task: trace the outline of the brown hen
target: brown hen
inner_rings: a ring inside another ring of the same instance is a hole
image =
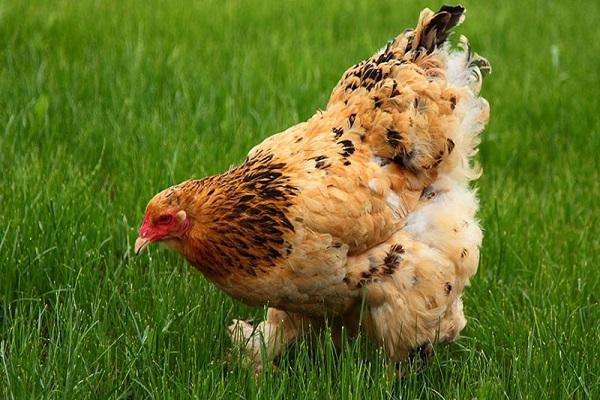
[[[271,359],[286,345],[294,341],[311,327],[319,328],[327,317],[335,317],[334,331],[344,326],[352,333],[360,330],[382,346],[393,361],[406,359],[412,351],[437,341],[453,341],[466,324],[460,296],[477,267],[482,233],[475,216],[479,204],[469,183],[480,175],[470,162],[478,144],[478,136],[488,119],[489,104],[478,95],[483,75],[491,70],[486,60],[471,53],[465,37],[460,39],[460,49],[450,50],[447,40],[450,29],[462,21],[464,8],[443,6],[439,12],[422,11],[416,29],[406,30],[373,56],[348,69],[334,89],[326,108],[308,120],[270,137],[250,151],[245,162],[221,175],[189,180],[160,192],[149,202],[135,247],[136,254],[151,242],[160,242],[180,253],[209,280],[231,296],[249,305],[269,305],[267,319],[256,326],[235,320],[229,329],[233,339],[241,344],[259,367],[262,347]]]

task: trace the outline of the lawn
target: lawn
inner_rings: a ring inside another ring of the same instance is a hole
[[[283,355],[278,370],[267,370],[255,381],[252,372],[227,359],[229,344],[224,327],[234,317],[262,316],[264,310],[247,308],[220,292],[177,256],[155,246],[136,259],[131,251],[147,200],[157,191],[185,179],[217,173],[241,161],[254,143],[307,117],[325,104],[330,90],[346,67],[372,54],[394,35],[413,25],[422,7],[438,8],[441,2],[391,1],[202,1],[0,1],[0,359],[0,398],[30,399],[39,398],[345,398],[549,399],[600,398],[600,207],[600,73],[600,1],[569,3],[536,0],[479,2],[466,0],[467,20],[459,29],[494,66],[482,92],[491,104],[491,122],[482,137],[479,159],[485,173],[477,184],[481,201],[480,220],[486,232],[479,271],[464,297],[468,324],[457,344],[436,347],[431,365],[423,371],[410,370],[403,380],[391,379],[384,356],[361,338],[335,351],[326,333],[318,343],[303,342]]]

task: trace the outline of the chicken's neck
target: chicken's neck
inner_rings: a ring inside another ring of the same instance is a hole
[[[286,174],[286,164],[282,162],[274,162],[272,154],[260,154],[224,174],[182,184],[182,192],[190,192],[186,211],[190,217],[191,227],[184,241],[181,251],[186,258],[209,279],[216,280],[221,279],[231,274],[242,275],[249,277],[256,276],[266,271],[291,252],[291,246],[287,239],[293,234],[294,228],[287,215],[298,189],[291,184],[290,179]]]

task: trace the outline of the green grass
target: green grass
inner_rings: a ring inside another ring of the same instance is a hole
[[[0,1],[0,398],[349,398],[535,398],[545,399],[600,398],[600,243],[600,117],[600,31],[597,26],[600,4],[593,0],[578,5],[538,0],[481,2],[467,1],[468,18],[459,31],[470,38],[476,50],[490,59],[495,71],[485,82],[483,94],[491,103],[493,117],[482,138],[480,157],[485,173],[478,183],[485,236],[479,272],[465,294],[465,308],[469,322],[457,344],[436,347],[433,365],[400,381],[388,378],[384,356],[361,339],[336,352],[327,338],[315,346],[305,342],[283,355],[279,371],[267,371],[255,382],[251,372],[225,360],[229,345],[223,326],[233,317],[259,316],[265,311],[246,308],[217,290],[175,255],[154,246],[143,257],[132,258],[132,245],[147,200],[160,189],[188,178],[217,173],[242,160],[249,148],[263,138],[309,116],[324,103],[343,69],[378,50],[389,38],[414,23],[421,7],[437,8],[441,3],[327,1],[251,2],[37,1]]]

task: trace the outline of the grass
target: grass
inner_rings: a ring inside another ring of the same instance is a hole
[[[0,1],[0,263],[0,397],[5,398],[370,398],[600,398],[599,214],[600,180],[600,77],[596,71],[600,61],[599,2],[589,1],[576,5],[538,0],[481,2],[467,1],[468,19],[459,29],[494,66],[494,74],[485,82],[483,94],[492,105],[492,119],[482,139],[479,159],[486,172],[478,183],[485,236],[479,272],[464,296],[469,323],[457,345],[436,347],[433,365],[400,381],[388,378],[384,356],[362,340],[350,342],[337,352],[326,338],[315,347],[304,341],[283,356],[279,371],[267,371],[255,382],[251,372],[234,363],[223,364],[229,345],[223,326],[232,318],[263,314],[264,310],[250,309],[225,296],[175,255],[155,247],[139,258],[132,258],[132,245],[146,202],[158,190],[185,179],[217,173],[242,160],[250,147],[265,137],[307,117],[324,104],[331,89],[345,68],[381,47],[391,36],[414,24],[422,4],[415,1],[352,2],[342,1],[239,2],[45,1]],[[425,5],[438,8],[436,0]]]

